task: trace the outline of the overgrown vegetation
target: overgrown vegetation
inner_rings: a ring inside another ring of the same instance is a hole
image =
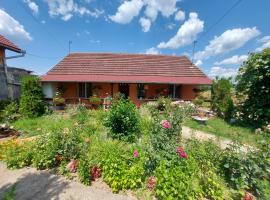
[[[206,142],[201,142],[194,139],[184,140],[181,136],[182,123],[193,111],[193,107],[187,104],[177,105],[172,105],[168,99],[161,99],[158,104],[149,106],[145,105],[140,111],[128,100],[120,98],[114,102],[110,111],[95,110],[89,111],[82,105],[74,107],[69,107],[64,115],[54,114],[31,119],[25,119],[14,122],[15,127],[23,130],[27,134],[36,135],[36,138],[23,141],[16,140],[0,143],[0,159],[7,163],[8,168],[20,168],[26,166],[33,166],[39,169],[47,169],[56,168],[58,172],[68,177],[73,177],[69,175],[77,172],[80,181],[87,185],[101,177],[116,193],[122,190],[147,191],[148,195],[164,200],[169,199],[244,199],[245,192],[249,192],[261,199],[269,200],[269,144],[259,144],[247,153],[236,147],[223,150],[210,141]],[[108,127],[103,126],[105,122]]]
[[[19,108],[20,112],[24,117],[28,117],[31,118],[40,116],[45,113],[46,107],[42,90],[40,84],[39,80],[37,77],[33,76],[24,76],[21,82],[21,89],[22,93],[20,99],[20,104]]]
[[[232,99],[232,84],[229,79],[222,78],[220,79],[217,78],[217,79],[213,81],[212,90],[212,108],[217,114],[220,117],[227,120],[231,118],[232,116],[234,107]]]
[[[270,82],[270,49],[265,49],[264,51],[256,53],[251,53],[248,59],[241,67],[236,78],[237,82],[236,89],[237,90],[240,103],[239,108],[239,118],[244,121],[254,126],[259,127],[264,126],[270,123],[270,88],[269,90]]]

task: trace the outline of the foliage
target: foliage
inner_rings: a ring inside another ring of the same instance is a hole
[[[221,164],[225,177],[232,187],[239,190],[243,188],[251,191],[255,194],[260,196],[261,192],[258,187],[258,183],[262,180],[266,179],[269,174],[266,172],[270,170],[270,163],[269,159],[270,157],[270,153],[269,149],[270,145],[267,143],[262,145],[262,147],[258,150],[253,150],[246,152],[241,151],[241,147],[238,145],[232,145],[232,147],[226,150],[223,155]]]
[[[7,167],[12,169],[26,167],[24,166],[28,166],[31,164],[32,156],[32,150],[31,152],[32,143],[27,142],[29,143],[20,144],[16,141],[15,140],[13,141],[14,140],[6,142],[0,146],[3,153],[2,158],[1,158],[7,165]]]
[[[90,103],[96,105],[100,105],[102,102],[102,100],[96,95],[94,95],[90,97],[89,100]]]
[[[250,54],[248,59],[240,68],[238,74],[236,78],[237,82],[236,89],[241,102],[240,107],[240,118],[249,123],[257,127],[265,125],[270,122],[270,92],[269,88],[270,82],[270,49],[266,49],[261,52],[255,53]]]
[[[109,140],[102,143],[93,144],[91,147],[89,156],[90,162],[93,167],[95,165],[101,167],[102,171],[102,175],[105,182],[110,185],[114,192],[118,192],[119,190],[132,189],[138,188],[142,186],[143,182],[144,168],[144,157],[143,152],[139,150],[139,156],[134,158],[133,153],[133,149],[127,150],[127,144],[117,141],[113,141]]]
[[[79,160],[78,173],[79,179],[82,183],[86,185],[90,185],[91,181],[90,168],[90,164],[88,160],[85,156],[82,156]]]
[[[11,103],[11,100],[7,99],[5,100],[0,100],[0,112],[5,109],[6,106]]]
[[[157,109],[160,111],[168,110],[171,106],[171,100],[168,98],[163,97],[159,97],[157,100]]]
[[[20,104],[19,108],[20,112],[24,117],[28,117],[30,118],[40,116],[44,114],[46,109],[46,105],[44,99],[43,93],[41,88],[40,83],[38,78],[33,76],[24,76],[21,82],[21,87],[22,93],[20,99]]]
[[[140,120],[138,111],[135,105],[128,99],[121,98],[118,100],[113,102],[112,106],[110,109],[105,122],[105,126],[107,126],[110,130],[110,131],[112,138],[118,139],[131,142],[135,140],[140,131],[139,129],[140,127]]]
[[[58,106],[64,105],[65,101],[64,97],[63,99],[61,93],[60,92],[56,92],[54,98],[53,99],[53,103]]]
[[[17,102],[13,101],[14,102],[9,103],[2,112],[2,117],[4,122],[5,121],[12,122],[17,120],[20,116],[19,111],[19,107]]]
[[[218,116],[225,119],[230,119],[233,113],[234,106],[233,104],[232,97],[231,99],[232,94],[231,89],[232,91],[232,85],[229,79],[221,78],[222,79],[217,79],[213,81],[212,90],[212,105],[211,105],[213,110],[216,111]]]
[[[10,189],[6,192],[5,192],[3,197],[2,200],[15,200],[16,198],[16,184],[12,185]]]

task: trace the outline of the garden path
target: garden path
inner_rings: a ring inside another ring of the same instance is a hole
[[[10,190],[16,182],[16,200],[24,200],[28,199],[43,200],[50,199],[64,200],[68,199],[77,200],[85,200],[89,199],[94,200],[132,200],[137,199],[129,195],[113,194],[108,186],[104,183],[100,181],[95,182],[90,186],[85,186],[78,182],[68,180],[64,177],[55,175],[46,170],[39,171],[33,168],[25,168],[17,170],[10,170],[6,168],[5,164],[0,162],[0,199],[2,199],[4,193]]]
[[[183,126],[182,129],[182,136],[184,139],[188,139],[193,138],[203,141],[213,140],[216,144],[220,146],[220,148],[224,149],[228,147],[232,144],[233,144],[233,141],[225,138],[218,137],[209,133],[203,132],[204,131],[195,130],[185,126]],[[247,145],[243,145],[241,149],[242,151],[247,152],[249,147],[250,149],[251,147]]]

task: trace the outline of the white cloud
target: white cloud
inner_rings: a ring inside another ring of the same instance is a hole
[[[215,62],[214,65],[231,65],[235,64],[239,65],[243,63],[243,62],[247,60],[248,56],[246,55],[235,55],[231,57],[223,60],[219,62]]]
[[[180,21],[184,21],[185,19],[185,12],[184,12],[180,10],[175,14],[175,20]]]
[[[143,32],[148,32],[150,29],[151,25],[151,21],[148,19],[144,18],[140,18],[140,21],[139,21],[141,25]]]
[[[216,76],[221,77],[227,77],[225,78],[231,77],[235,77],[237,75],[238,69],[236,68],[225,68],[217,66],[213,67],[212,67],[209,72],[208,75],[209,76],[213,78],[218,77]]]
[[[209,46],[208,44],[203,51],[200,51],[195,54],[195,58],[198,59],[205,59],[215,55],[222,54],[239,48],[243,46],[250,40],[254,38],[260,34],[260,31],[255,27],[251,28],[245,28],[243,29],[239,28],[228,30],[223,33],[219,36],[215,36],[214,39],[209,42]]]
[[[270,48],[270,36],[266,36],[262,38],[258,41],[261,43],[263,44],[254,51],[261,51],[267,48]]]
[[[149,31],[150,27],[151,27],[151,23],[155,21],[160,12],[162,16],[167,17],[171,16],[173,14],[177,11],[176,4],[178,0],[125,0],[118,8],[116,13],[108,17],[113,21],[117,23],[123,24],[127,24],[131,22],[133,18],[139,15],[141,10],[145,5],[145,10],[144,15],[146,16],[141,17],[139,21],[143,29],[141,29],[145,32]]]
[[[39,10],[39,6],[34,2],[30,0],[24,0],[24,1],[35,15],[38,14]]]
[[[196,66],[200,66],[204,63],[200,60],[197,60],[195,64]]]
[[[145,53],[145,54],[149,54],[156,55],[161,53],[156,49],[157,48],[152,47],[152,48],[147,49]]]
[[[161,42],[158,46],[158,48],[162,48],[177,49],[177,48],[191,44],[194,40],[196,40],[198,34],[203,31],[204,26],[204,22],[199,19],[197,13],[195,13],[193,12],[189,14],[189,18],[179,29],[176,35],[173,37],[167,42]]]
[[[11,40],[17,41],[26,40],[30,41],[32,38],[29,33],[25,30],[23,25],[22,25],[16,20],[7,13],[4,10],[0,9],[0,33]]]
[[[172,29],[177,25],[173,23],[171,23],[167,25],[167,28],[171,30]]]
[[[73,15],[77,15],[84,16],[84,15],[91,16],[96,18],[100,16],[105,11],[96,9],[93,11],[91,11],[85,7],[79,5],[72,0],[45,0],[47,3],[49,7],[49,15],[52,17],[60,16],[62,20],[67,21],[73,17]]]
[[[44,24],[47,22],[44,20],[42,20],[41,23]]]
[[[177,0],[144,0],[144,1],[146,5],[145,15],[153,21],[155,21],[157,16],[159,12],[163,15],[161,16],[168,17],[172,15],[172,14],[176,12],[177,8],[176,7]]]
[[[115,22],[122,24],[127,24],[131,22],[134,17],[138,16],[141,9],[143,5],[143,1],[141,0],[132,0],[130,1],[125,1],[119,6],[117,11],[115,15],[109,16],[110,19]]]

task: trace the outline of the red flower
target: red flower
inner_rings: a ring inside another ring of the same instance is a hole
[[[148,179],[147,183],[147,187],[150,189],[153,189],[156,185],[156,178],[153,176],[152,176]]]
[[[185,152],[183,147],[178,147],[177,149],[177,153],[178,153],[180,157],[185,158],[187,158],[187,156],[186,152]]]
[[[101,177],[101,169],[97,166],[93,166],[91,170],[91,179],[94,181],[99,178]]]
[[[133,153],[133,157],[137,158],[139,155],[138,149],[137,151],[136,149]]]
[[[75,173],[77,169],[78,162],[75,160],[73,159],[68,163],[67,168],[71,173]]]
[[[256,199],[251,193],[247,192],[245,192],[245,196],[244,196],[243,200],[255,200]]]
[[[161,123],[163,127],[163,128],[168,129],[170,128],[170,122],[167,120],[162,120]]]

